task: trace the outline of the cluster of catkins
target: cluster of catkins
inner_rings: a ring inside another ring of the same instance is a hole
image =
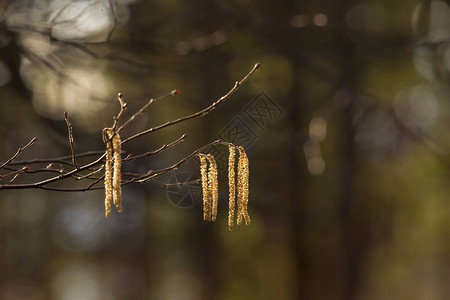
[[[240,225],[244,219],[247,226],[251,221],[248,211],[249,181],[249,162],[243,147],[231,145],[228,146],[229,152],[228,167],[229,201],[228,226],[230,231],[233,229],[235,214],[235,208],[237,203],[237,225]],[[109,128],[105,128],[103,137],[106,145],[106,156],[104,181],[105,193],[105,215],[107,219],[110,215],[111,211],[111,201],[116,207],[118,212],[122,212],[121,189],[121,139],[118,133]],[[216,221],[218,205],[218,173],[216,160],[212,154],[198,154],[200,161],[200,169],[202,185],[203,201],[203,217],[205,221]],[[237,148],[239,155],[237,165],[237,179],[235,169],[236,162],[235,158]]]
[[[240,146],[229,145],[228,173],[229,193],[229,202],[228,225],[230,232],[233,228],[235,213],[235,208],[237,203],[237,225],[241,225],[243,218],[248,226],[251,221],[248,211],[249,181],[249,162],[244,149]],[[212,154],[199,154],[203,197],[203,217],[205,221],[215,221],[217,216],[218,198],[218,177],[217,164]],[[235,162],[236,148],[239,153],[237,167],[237,179],[235,171]]]
[[[106,144],[106,151],[105,174],[104,178],[105,198],[105,217],[108,218],[111,212],[111,199],[113,202],[116,207],[118,212],[122,212],[121,189],[121,139],[119,134],[114,132],[110,129],[104,129],[104,141]]]

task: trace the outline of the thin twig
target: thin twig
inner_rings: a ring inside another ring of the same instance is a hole
[[[17,173],[7,184],[8,185],[15,181],[19,176],[21,173],[22,172]]]
[[[163,99],[167,97],[172,96],[179,94],[179,91],[175,89],[170,92],[166,94],[159,97],[150,99],[143,107],[134,114],[123,124],[118,128],[116,132],[118,133],[125,127],[132,122],[140,115],[145,112],[148,107],[153,103],[159,100]]]
[[[188,116],[171,121],[165,123],[160,125],[141,132],[130,137],[126,139],[122,140],[122,145],[132,140],[150,133],[169,126],[194,118],[203,116],[215,109],[215,107],[230,97],[242,84],[246,82],[251,75],[259,68],[260,64],[261,63],[257,63],[244,78],[239,81],[236,81],[232,89],[227,92],[226,94],[204,109],[197,112]]]
[[[1,166],[0,164],[0,169],[4,168],[5,166],[9,164],[17,158],[22,152],[33,144],[38,140],[37,137],[33,137],[26,145],[18,149],[16,153],[9,159],[4,163]]]
[[[178,168],[188,160],[196,155],[217,144],[221,144],[224,142],[223,141],[219,139],[208,144],[196,150],[189,155],[185,157],[172,166],[162,169],[153,171],[152,173],[148,173],[136,178],[134,178],[127,182],[126,183],[136,182],[138,183],[142,183],[149,180],[154,178],[162,174],[170,171],[175,170]]]
[[[151,181],[162,187],[166,188],[176,186],[190,185],[194,185],[200,183],[201,181],[201,179],[197,179],[195,180],[182,182],[176,183],[164,183],[155,179],[152,179]]]
[[[112,128],[113,133],[115,131],[119,121],[127,107],[127,102],[126,104],[123,100],[123,97],[121,93],[118,93],[118,100],[120,104],[120,110],[117,116],[114,117],[114,122]]]
[[[104,174],[101,176],[95,181],[88,185],[85,189],[85,190],[89,190],[90,189],[96,184],[102,180],[104,179]]]
[[[8,164],[11,165],[27,165],[43,163],[61,163],[69,165],[71,165],[71,163],[66,161],[66,160],[70,160],[72,156],[65,156],[61,157],[54,158],[40,159],[35,159],[18,161],[14,161]],[[104,153],[104,150],[101,150],[97,151],[90,151],[74,155],[77,158],[92,156],[99,155]]]
[[[130,154],[125,158],[121,160],[123,161],[133,161],[140,158],[157,154],[164,150],[174,146],[179,143],[183,141],[187,135],[186,133],[181,136],[181,137],[174,141],[168,144],[165,144],[156,150],[148,152],[138,155],[134,155],[134,156]]]
[[[41,186],[35,187],[35,188],[44,190],[62,192],[83,192],[93,190],[99,190],[104,188],[103,185],[101,186],[94,187],[94,185],[100,182],[104,177],[104,175],[101,176],[87,186],[83,188],[71,188],[57,187]]]
[[[73,166],[77,169],[78,168],[75,161],[75,158],[73,144],[74,143],[72,131],[72,125],[69,120],[67,112],[64,112],[64,119],[65,119],[68,130],[68,136],[71,153],[71,158]]]
[[[23,189],[42,188],[46,185],[72,176],[73,175],[77,173],[90,168],[98,164],[104,159],[105,155],[106,154],[104,154],[94,161],[90,163],[68,172],[61,174],[57,176],[33,183],[26,184],[6,185],[0,185],[0,189]]]
[[[1,174],[0,176],[0,180],[1,179],[14,175],[18,173],[23,172],[28,169],[30,168],[26,167],[22,167],[21,169],[14,169],[7,167],[6,167],[3,169],[10,171],[12,172],[10,172],[5,174]]]
[[[46,168],[32,169],[28,168],[30,167],[24,167],[19,169],[17,169],[9,167],[5,167],[4,170],[12,171],[9,173],[0,175],[0,179],[7,177],[22,171],[25,168],[25,172],[28,174],[47,173],[57,173],[59,174],[64,173],[64,169],[60,169],[45,167]],[[102,170],[103,166],[99,167],[101,168],[90,168],[85,171],[90,171],[92,172],[82,176],[79,176],[74,175],[71,177],[78,180],[86,178],[91,179],[90,176]]]
[[[8,185],[15,181],[20,175],[20,174],[24,172],[28,169],[27,167],[23,167],[23,168],[17,171],[15,175],[7,184]]]
[[[92,179],[91,176],[103,170],[104,168],[103,164],[101,167],[96,170],[93,171],[85,175],[81,176],[74,176],[75,179],[79,180],[87,178],[88,179]],[[96,179],[98,178],[93,178]]]

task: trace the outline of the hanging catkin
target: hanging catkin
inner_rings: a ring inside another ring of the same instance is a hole
[[[238,148],[239,153],[238,166],[237,186],[238,192],[237,191],[238,197],[238,201],[237,199],[238,204],[237,223],[239,226],[241,223],[243,218],[245,219],[246,225],[249,225],[251,221],[247,208],[248,204],[249,188],[249,162],[246,154],[243,148],[240,145]]]
[[[242,152],[241,147],[238,147],[239,153],[238,163],[237,170],[237,225],[240,225],[242,221],[243,215],[243,175],[244,169],[243,160],[243,156]]]
[[[113,158],[114,169],[112,183],[113,181],[113,201],[116,207],[118,212],[122,212],[121,189],[121,140],[120,136],[117,132],[112,138]]]
[[[246,225],[250,225],[251,221],[250,217],[248,213],[248,209],[249,189],[249,161],[247,156],[243,148],[242,147],[243,159],[243,168],[244,168],[243,172],[242,185],[242,202],[243,200],[242,211],[243,215]]]
[[[247,226],[251,221],[248,211],[249,187],[249,163],[248,158],[242,146],[237,147],[231,144],[228,144],[229,153],[228,162],[229,205],[228,218],[228,227],[231,232],[233,230],[235,214],[237,217],[236,225],[240,225],[244,219]],[[199,154],[203,199],[203,219],[206,221],[215,221],[217,217],[218,203],[218,169],[217,162],[212,154]],[[237,167],[237,172],[235,171],[236,153],[236,147],[239,152]]]
[[[229,151],[228,170],[229,193],[229,200],[228,223],[228,227],[231,232],[233,229],[234,220],[235,208],[236,188],[235,177],[235,148],[232,144],[228,146]]]
[[[105,159],[106,157],[105,168],[104,184],[105,192],[105,216],[107,219],[110,215],[111,211],[112,189],[112,172],[113,160],[112,155],[113,157],[112,143],[108,140],[106,143],[106,154]]]
[[[210,221],[211,219],[211,211],[210,194],[208,182],[207,160],[206,156],[203,154],[199,154],[200,164],[200,169],[202,185],[203,203],[203,217],[204,221]]]
[[[121,189],[121,139],[119,133],[114,133],[111,128],[105,128],[103,131],[103,139],[106,145],[105,164],[105,176],[104,180],[105,196],[105,217],[108,218],[111,212],[111,199],[119,212],[122,212]]]
[[[215,221],[217,216],[218,200],[218,175],[217,164],[213,155],[209,154],[207,156],[209,162],[208,179],[208,185],[209,185],[208,189],[211,195],[211,205],[212,209],[211,216],[211,221]]]

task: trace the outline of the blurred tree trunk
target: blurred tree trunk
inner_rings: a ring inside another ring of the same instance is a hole
[[[221,282],[223,282],[220,277],[222,273],[220,269],[221,256],[219,247],[221,243],[218,237],[218,230],[217,226],[223,226],[223,223],[215,223],[205,222],[198,228],[192,228],[193,230],[187,233],[196,240],[196,250],[193,256],[200,258],[200,272],[199,274],[203,289],[202,299],[206,300],[217,299],[222,290]],[[228,87],[232,82],[228,76],[227,69],[229,57],[222,52],[212,49],[207,49],[202,51],[197,49],[198,53],[190,54],[197,57],[194,60],[196,67],[200,68],[198,82],[201,82],[202,89],[198,96],[205,101],[202,106],[206,106],[225,90],[224,86]],[[191,24],[192,28],[191,32],[195,33],[195,36],[187,37],[187,39],[202,38],[221,28],[225,24],[221,24],[224,12],[213,1],[205,0],[197,0],[186,5],[186,13],[182,15],[186,17],[185,24]],[[211,124],[204,127],[200,137],[204,140],[211,140],[217,137],[218,132],[215,122],[210,119]],[[201,254],[197,254],[200,248]],[[208,119],[203,120],[208,122]]]
[[[304,99],[299,84],[294,84],[289,94],[288,120],[290,131],[290,145],[288,153],[288,168],[289,178],[288,176],[289,194],[287,199],[289,199],[288,210],[291,212],[289,225],[290,241],[296,263],[298,282],[293,295],[295,299],[307,299],[308,269],[308,243],[305,243],[305,236],[306,228],[304,203],[306,200],[305,193],[307,189],[307,175],[305,161],[302,155],[302,140],[301,136],[302,128],[302,124],[307,124],[307,122],[302,116],[301,112],[304,111]],[[301,66],[298,62],[293,61],[294,78],[293,82],[298,83],[299,79],[297,75]]]
[[[369,199],[358,199],[354,191],[368,188],[355,186],[355,180],[358,173],[358,165],[355,140],[355,132],[353,122],[353,113],[357,104],[357,95],[358,91],[356,75],[361,64],[357,62],[355,46],[347,37],[345,18],[351,1],[343,0],[336,8],[338,21],[336,25],[337,29],[337,53],[340,76],[337,87],[337,91],[342,98],[336,100],[343,104],[340,116],[341,126],[340,138],[341,142],[338,160],[341,162],[340,179],[340,193],[338,214],[341,220],[342,231],[342,259],[343,289],[342,299],[350,300],[357,299],[358,288],[360,284],[362,263],[367,253],[370,236],[368,229],[368,220],[365,216],[368,212],[362,211],[367,205],[361,205],[360,201],[369,201]]]
[[[289,242],[295,264],[294,271],[296,276],[291,294],[293,299],[308,299],[308,285],[311,281],[308,259],[308,253],[312,252],[305,240],[305,234],[307,227],[305,220],[305,205],[308,182],[308,175],[304,157],[303,158],[304,127],[308,122],[305,112],[309,111],[300,78],[301,71],[304,67],[303,58],[300,54],[304,42],[303,38],[289,27],[289,21],[297,11],[299,5],[297,1],[285,1],[281,4],[273,1],[267,1],[264,8],[265,22],[264,27],[267,31],[265,34],[272,51],[288,58],[292,69],[292,86],[285,86],[289,91],[283,105],[286,111],[286,125],[289,129],[288,138],[288,147],[284,162],[287,173],[282,180],[287,187],[285,196],[286,202],[281,204],[286,208],[287,219],[286,223]]]

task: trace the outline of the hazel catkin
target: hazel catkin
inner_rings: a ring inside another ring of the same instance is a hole
[[[119,134],[114,132],[112,128],[105,128],[103,131],[103,139],[106,145],[105,161],[105,175],[104,179],[105,197],[105,217],[108,218],[111,212],[111,199],[119,212],[122,212],[121,189],[121,139]]]
[[[112,189],[112,172],[113,160],[112,155],[113,157],[112,143],[108,141],[106,144],[106,153],[105,160],[106,158],[105,167],[104,181],[105,195],[105,216],[107,219],[110,215],[111,211]]]
[[[213,155],[209,154],[208,153],[207,158],[209,162],[208,179],[208,189],[210,193],[211,201],[211,207],[212,212],[211,213],[211,221],[215,221],[217,216],[218,200],[218,175],[217,164]]]
[[[231,232],[233,229],[235,210],[236,187],[235,178],[235,149],[234,145],[229,145],[228,147],[229,151],[228,168],[228,172],[229,194],[229,200],[228,223],[228,227]]]
[[[237,217],[236,224],[240,225],[244,219],[247,226],[252,222],[248,213],[249,185],[249,160],[242,146],[237,147],[232,144],[228,144],[229,153],[228,162],[229,205],[228,218],[228,227],[231,232],[233,230],[235,214]],[[217,217],[218,203],[218,168],[216,160],[212,154],[202,154],[198,154],[200,161],[200,168],[202,188],[203,198],[203,219],[206,221],[215,221]],[[235,171],[236,159],[236,148],[239,153],[237,165],[237,171]]]
[[[246,225],[249,225],[251,221],[247,208],[248,204],[249,188],[249,162],[246,154],[243,147],[239,146],[238,149],[239,153],[238,166],[237,186],[238,192],[237,190],[238,198],[237,200],[238,204],[238,209],[237,224],[240,225],[244,217]]]
[[[121,189],[121,140],[120,136],[117,132],[112,139],[113,157],[113,161],[114,169],[112,182],[113,188],[113,201],[116,207],[118,212],[122,212]]]
[[[200,164],[200,169],[202,186],[203,202],[203,217],[204,221],[210,221],[211,219],[211,210],[210,195],[208,181],[207,163],[207,159],[205,155],[203,154],[199,154]]]
[[[243,149],[243,162],[244,168],[242,181],[242,202],[243,200],[242,211],[243,215],[246,225],[250,225],[251,221],[248,211],[249,190],[249,162],[248,158],[246,154]]]

